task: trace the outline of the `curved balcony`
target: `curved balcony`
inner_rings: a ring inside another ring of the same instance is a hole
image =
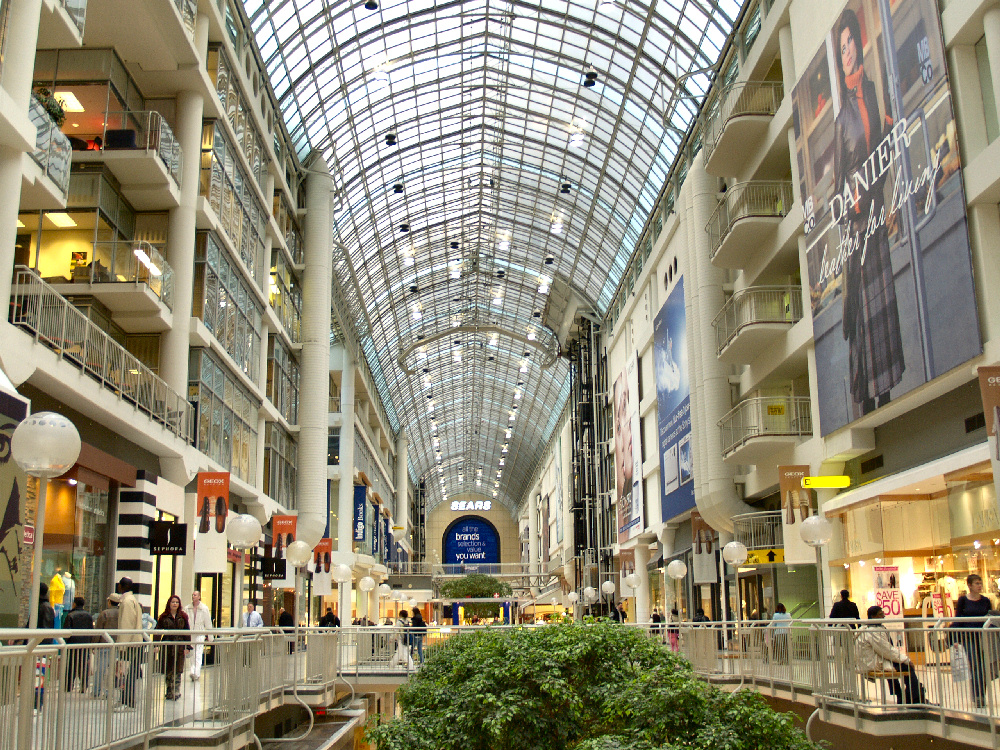
[[[728,412],[719,423],[722,434],[722,449],[724,462],[736,464],[754,465],[771,460],[776,450],[795,444],[803,437],[811,437],[813,433],[811,418],[811,403],[809,397],[755,397],[744,400]]]
[[[746,288],[735,293],[727,302],[713,321],[717,339],[717,354],[720,360],[729,364],[747,364],[764,349],[772,344],[803,316],[802,295],[801,288],[796,286],[760,286]]]
[[[733,531],[734,539],[744,544],[748,550],[783,548],[783,529],[781,515],[781,511],[765,511],[737,515],[732,518],[734,527]]]
[[[759,142],[768,128],[784,97],[784,88],[782,82],[762,81],[744,81],[724,86],[706,119],[704,143],[707,173],[719,176],[736,175],[745,164],[751,152],[745,144]]]
[[[723,268],[740,268],[748,254],[757,251],[760,245],[773,237],[780,222],[793,206],[792,182],[788,181],[752,181],[735,185],[726,192],[712,216],[706,228],[710,238],[712,263]]]

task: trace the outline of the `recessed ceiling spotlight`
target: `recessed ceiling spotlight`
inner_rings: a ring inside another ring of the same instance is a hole
[[[540,318],[541,316],[541,311],[537,310],[533,311],[532,316],[534,318]]]
[[[531,341],[535,341],[536,339],[536,335],[533,331],[529,331],[527,335],[527,340]]]
[[[417,284],[411,284],[409,287],[409,291],[412,293],[416,293],[418,292],[418,288]]]
[[[555,256],[551,254],[548,254],[544,259],[544,264],[546,265],[550,265],[554,264],[555,260]]]

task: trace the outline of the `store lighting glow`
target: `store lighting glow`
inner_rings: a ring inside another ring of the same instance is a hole
[[[480,479],[477,479],[476,482],[476,486],[481,486],[482,482]]]
[[[417,359],[420,360],[425,360],[427,357],[427,353],[425,348],[422,348],[418,350],[417,355]]]
[[[72,91],[63,90],[54,92],[53,96],[61,106],[65,113],[76,113],[85,112],[85,108]]]

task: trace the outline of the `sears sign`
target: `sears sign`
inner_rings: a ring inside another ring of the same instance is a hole
[[[445,533],[443,541],[444,555],[444,563],[453,565],[464,564],[476,565],[481,564],[495,564],[500,562],[500,547],[498,534],[494,526],[483,518],[463,518],[453,523]]]

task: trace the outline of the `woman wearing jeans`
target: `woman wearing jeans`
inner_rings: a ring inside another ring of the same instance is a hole
[[[411,637],[411,645],[416,647],[419,662],[423,664],[423,645],[424,635],[426,634],[427,626],[419,609],[414,608],[410,625]]]

